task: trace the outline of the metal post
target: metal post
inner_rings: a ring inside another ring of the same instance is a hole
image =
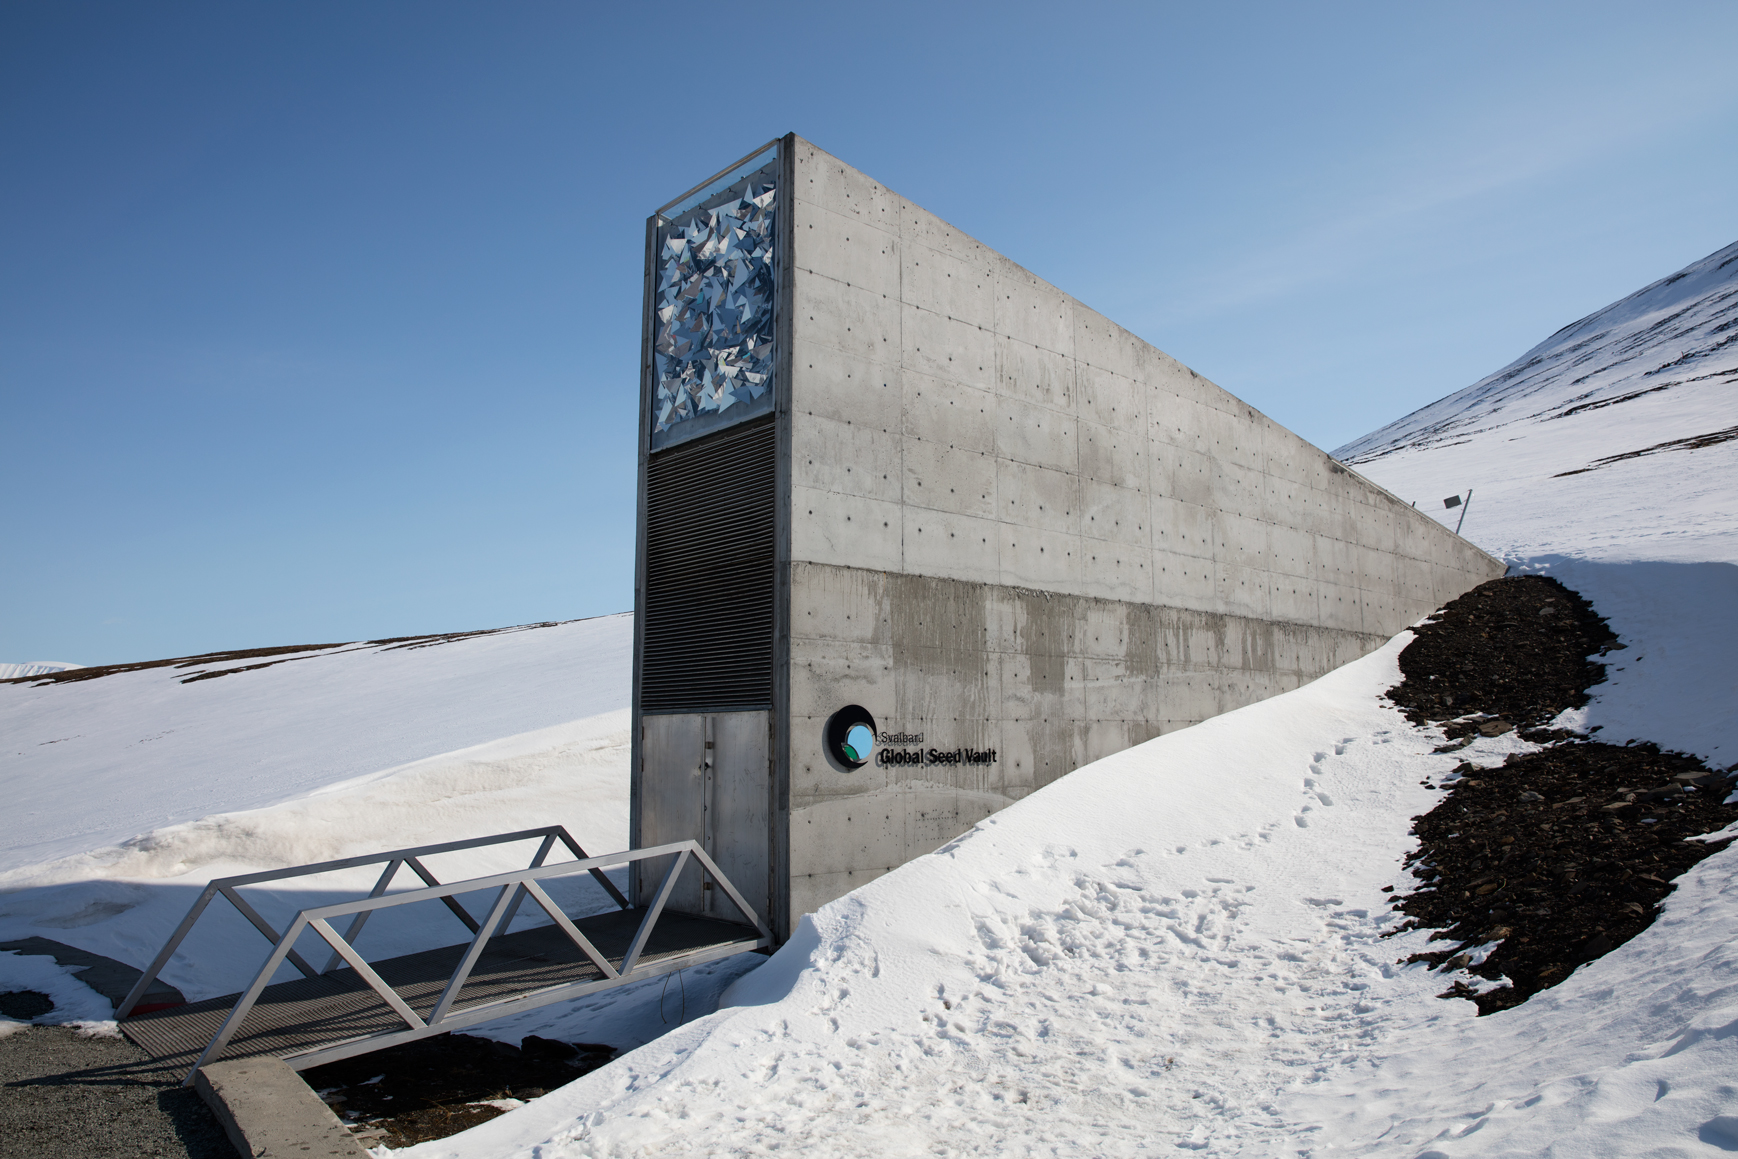
[[[395,858],[388,865],[369,894],[370,898],[381,896],[385,892],[403,861]],[[354,917],[350,926],[343,936],[345,941],[353,945],[373,911],[366,910],[359,913]],[[334,970],[342,959],[340,951],[334,949],[321,973],[328,974]]]
[[[172,956],[217,892],[219,884],[213,883],[207,885],[162,949],[152,961],[116,1011],[116,1021],[125,1019],[139,1002]]]
[[[687,841],[687,846],[678,853],[666,874],[622,961],[619,972],[624,975],[631,973],[648,942],[651,932],[663,909],[682,869],[686,866],[693,843]]]
[[[1460,534],[1461,527],[1464,523],[1465,514],[1474,490],[1470,487],[1463,502],[1461,514],[1457,522],[1456,535]]]
[[[310,926],[339,953],[374,992],[413,1030],[425,1029],[426,1025],[402,999],[368,964],[353,947],[340,937],[323,918],[310,919]]]
[[[746,918],[748,918],[762,936],[771,939],[772,935],[767,925],[729,881],[719,870],[717,866],[703,850],[697,850],[696,855],[704,871],[711,873],[718,882],[721,889]]]
[[[474,933],[479,929],[478,923],[452,895],[443,895],[440,900]],[[441,884],[416,856],[408,856],[405,861],[429,887],[436,887]]]
[[[702,768],[703,796],[702,805],[702,846],[709,855],[716,855],[716,786],[715,755],[716,751],[715,716],[707,713],[703,718],[703,730],[704,742]],[[702,912],[710,915],[713,911],[713,881],[702,873]]]
[[[601,868],[593,868],[589,873],[617,904],[622,909],[632,908],[630,901],[616,887]],[[585,860],[589,857],[580,845],[567,833],[564,827],[557,826],[556,834],[577,860]]]
[[[489,939],[500,925],[510,903],[516,901],[519,891],[518,885],[503,885],[494,904],[449,980],[433,1009],[428,1021],[431,1026],[439,1024],[446,1015],[483,952]]]
[[[306,919],[299,912],[258,974],[232,1010],[208,1046],[194,1063],[182,1085],[191,1086],[195,1075],[200,1067],[220,1054],[254,1005],[272,975],[291,951],[290,947],[306,927]]]
[[[535,881],[527,880],[523,887],[554,922],[604,975],[607,980],[620,976],[616,970]]]
[[[509,932],[511,925],[525,895],[524,887],[520,886],[516,890],[512,901],[502,922],[501,933]],[[530,868],[537,868],[543,865],[556,840],[556,835],[552,833],[544,838],[530,864]]]
[[[270,941],[275,943],[278,939],[277,931],[248,903],[230,886],[221,886],[219,892],[225,897]],[[318,973],[292,948],[288,953],[288,960],[306,977],[315,977]]]

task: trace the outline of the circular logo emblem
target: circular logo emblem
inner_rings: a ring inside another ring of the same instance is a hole
[[[828,752],[836,761],[850,769],[860,768],[871,759],[876,739],[875,720],[867,710],[857,705],[848,705],[835,712],[826,724],[825,741]]]

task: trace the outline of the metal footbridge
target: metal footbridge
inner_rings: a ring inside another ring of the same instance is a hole
[[[160,1061],[188,1065],[188,1084],[200,1066],[221,1059],[278,1055],[296,1071],[465,1027],[772,945],[771,932],[697,842],[690,840],[591,858],[560,825],[212,880],[115,1013],[126,1036]],[[228,900],[273,946],[251,984],[240,994],[165,1008],[141,1005],[150,985],[216,898]],[[473,933],[468,942],[369,962],[354,945],[369,917],[381,909],[438,899]],[[368,896],[300,910],[280,934],[238,890],[243,887],[375,864],[386,866]],[[540,846],[526,869],[442,884],[421,860],[431,855],[538,838]],[[742,923],[669,911],[665,904],[690,859],[742,915]],[[549,895],[544,883],[582,873],[593,877],[619,908],[600,914],[571,919]],[[647,907],[634,908],[603,870],[661,858],[672,859]],[[503,934],[527,899],[543,911],[551,924]],[[332,949],[321,970],[296,951],[296,942],[310,931]],[[464,908],[458,897],[493,889],[493,901],[481,919]],[[423,888],[386,893],[394,878],[406,867],[424,882]],[[302,977],[273,985],[270,980],[287,961]],[[576,860],[544,864],[558,841]],[[342,934],[334,923],[347,918]]]

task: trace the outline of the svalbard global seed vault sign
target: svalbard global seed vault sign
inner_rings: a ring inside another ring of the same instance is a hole
[[[993,812],[1093,759],[1299,685],[1366,653],[1427,612],[1503,570],[1503,565],[1159,351],[972,238],[802,139],[789,134],[659,210],[647,224],[639,475],[632,825],[634,847],[697,839],[783,939],[800,915],[947,841]],[[724,905],[696,869],[669,896],[676,910],[711,914]],[[647,864],[633,882],[637,900],[651,900],[663,873]]]
[[[880,766],[929,766],[968,764],[991,764],[997,761],[996,749],[975,749],[960,747],[948,750],[934,748],[924,749],[924,733],[878,733],[873,715],[860,705],[848,705],[835,712],[828,720],[825,732],[825,746],[828,756],[837,763],[851,769],[859,768],[871,761]]]

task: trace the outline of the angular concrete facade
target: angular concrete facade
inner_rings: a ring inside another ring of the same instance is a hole
[[[1437,606],[1504,570],[1500,563],[1086,306],[834,157],[793,136],[778,142],[778,360],[767,423],[773,474],[771,693],[763,707],[720,702],[715,713],[765,712],[765,786],[754,769],[735,777],[735,798],[764,793],[765,809],[711,838],[725,872],[766,876],[750,893],[782,937],[801,914],[954,837],[984,817],[1096,758],[1302,684],[1369,651]],[[706,706],[647,710],[636,665],[635,844],[701,835],[710,798],[694,747]],[[858,768],[842,763],[823,741],[828,719],[847,704],[868,710],[879,733],[876,756]],[[656,378],[657,296],[649,290],[642,468],[641,617],[664,572],[646,567],[645,480]],[[705,906],[698,879],[679,890],[677,905]],[[656,220],[647,268],[659,259]],[[697,462],[712,435],[690,444]]]

